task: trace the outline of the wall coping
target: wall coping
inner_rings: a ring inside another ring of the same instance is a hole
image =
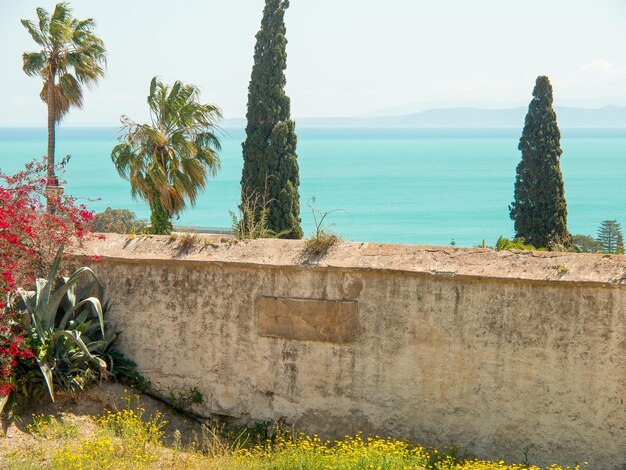
[[[304,241],[268,239],[238,241],[224,236],[197,235],[197,243],[185,249],[178,238],[167,236],[132,236],[106,233],[103,239],[92,239],[73,254],[80,256],[97,256],[108,262],[123,263],[154,263],[239,265],[254,268],[322,269],[327,270],[388,272],[452,279],[456,278],[535,283],[570,286],[626,287],[626,256],[618,255],[525,251],[514,250],[497,252],[490,249],[352,242],[341,242],[333,247],[323,256],[303,256]]]

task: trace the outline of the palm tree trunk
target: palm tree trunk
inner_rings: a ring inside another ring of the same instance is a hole
[[[50,186],[58,186],[58,184],[54,170],[55,162],[55,111],[54,88],[54,73],[51,69],[47,84],[47,99],[48,121],[48,139],[47,162],[47,183],[46,187],[47,205],[47,210],[52,213],[54,210],[54,204],[51,204],[51,199],[53,192],[48,190]]]
[[[159,195],[155,193],[151,207],[151,233],[156,234],[170,234],[173,228],[170,215],[162,206]]]

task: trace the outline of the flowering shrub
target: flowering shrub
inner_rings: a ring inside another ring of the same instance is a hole
[[[46,211],[46,164],[38,162],[33,162],[26,165],[25,170],[13,175],[8,175],[0,171],[0,411],[15,386],[15,374],[19,362],[32,360],[34,355],[26,338],[28,336],[15,317],[15,312],[7,302],[8,294],[14,293],[17,287],[31,287],[36,277],[44,275],[60,246],[75,246],[91,234],[90,223],[94,215],[82,205],[76,205],[75,200],[68,196],[58,196],[49,202],[52,211]]]

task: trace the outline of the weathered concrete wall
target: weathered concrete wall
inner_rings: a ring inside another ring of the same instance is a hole
[[[598,469],[619,468],[626,460],[626,299],[624,258],[616,256],[496,252],[484,250],[343,243],[320,260],[301,258],[302,242],[262,241],[235,244],[226,240],[206,240],[184,251],[168,238],[133,239],[112,236],[87,248],[104,259],[94,267],[105,283],[112,305],[111,316],[123,332],[120,345],[161,393],[183,393],[196,386],[205,398],[194,410],[204,415],[220,414],[252,420],[285,418],[302,429],[332,437],[359,431],[405,437],[427,444],[462,444],[480,457],[521,460],[526,448],[531,462],[571,464],[585,460]]]

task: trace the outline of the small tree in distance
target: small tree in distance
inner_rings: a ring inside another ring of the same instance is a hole
[[[597,253],[603,251],[603,244],[591,236],[587,235],[578,234],[572,236],[574,247],[575,245],[575,250],[584,253]]]
[[[559,162],[562,151],[560,147],[560,134],[555,113],[552,107],[553,99],[552,87],[547,76],[539,76],[536,81],[532,100],[529,106],[521,139],[518,147],[522,154],[522,158],[517,168],[514,196],[514,201],[510,207],[510,215],[514,222],[516,238],[523,238],[525,242],[538,248],[556,245],[571,246],[572,240],[567,228],[567,209],[564,191],[564,186]]]
[[[115,209],[108,207],[102,212],[96,213],[92,222],[91,227],[94,232],[105,233],[110,233],[127,234],[135,232],[141,232],[146,229],[147,223],[141,220],[138,220],[136,215],[133,211],[126,209]]]
[[[604,220],[601,224],[598,233],[597,241],[602,245],[602,251],[608,253],[624,253],[624,244],[621,226],[616,220]]]

